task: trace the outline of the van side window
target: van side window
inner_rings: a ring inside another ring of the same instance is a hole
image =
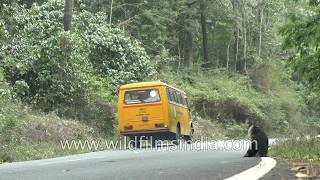
[[[171,88],[169,88],[170,98],[170,102],[175,102],[175,97],[174,90]]]
[[[178,93],[177,91],[178,101],[180,105],[183,105],[183,102],[182,98],[181,93]]]
[[[183,98],[185,99],[186,106],[189,108],[188,98],[187,100],[187,98]]]
[[[168,96],[168,100],[171,102],[182,105],[183,106],[187,106],[187,102],[184,95],[181,93],[177,91],[176,90],[169,87],[166,87],[167,94]]]
[[[177,92],[174,90],[173,89],[174,98],[174,102],[178,104],[179,104],[179,100]]]
[[[169,101],[172,102],[174,101],[174,97],[173,92],[171,88],[167,87],[167,90]]]
[[[186,99],[184,95],[182,95],[182,101],[184,106],[188,106],[187,105]]]

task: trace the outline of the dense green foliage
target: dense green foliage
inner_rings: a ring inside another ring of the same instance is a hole
[[[11,84],[15,84],[16,81],[24,80],[29,87],[29,95],[36,98],[36,102],[53,103],[59,104],[64,100],[77,100],[77,93],[83,94],[85,90],[85,84],[90,80],[88,76],[92,76],[96,75],[105,78],[115,84],[124,83],[141,80],[149,75],[153,68],[148,65],[149,58],[136,40],[126,37],[119,29],[111,29],[106,25],[101,24],[107,19],[103,14],[99,13],[95,15],[85,11],[74,17],[74,32],[63,32],[62,24],[58,21],[62,18],[62,14],[63,5],[61,1],[51,1],[41,6],[33,5],[31,9],[25,10],[19,7],[14,11],[16,17],[12,23],[22,28],[10,33],[11,39],[10,43],[6,46],[7,52],[3,64],[6,74]],[[68,94],[73,94],[75,98],[68,96]],[[42,100],[37,100],[46,97],[48,99]],[[10,11],[10,8],[3,10]],[[50,90],[56,91],[55,93]]]
[[[270,133],[279,135],[291,132],[304,126],[300,118],[307,118],[308,110],[300,93],[302,89],[289,79],[286,73],[281,73],[279,67],[285,67],[279,63],[277,67],[272,65],[262,64],[257,67],[249,76],[239,75],[230,75],[224,71],[198,72],[193,72],[177,74],[165,73],[161,77],[167,80],[171,83],[185,90],[190,96],[195,115],[199,115],[208,119],[219,122],[226,125],[233,125],[245,123],[255,123],[265,128]],[[261,83],[262,81],[255,82],[251,76],[261,76],[265,79],[269,79],[265,83]],[[261,73],[262,69],[268,73]],[[244,126],[243,133],[248,126]],[[258,85],[260,89],[256,88]]]
[[[1,66],[4,70],[6,80],[12,85],[15,92],[22,100],[46,112],[55,111],[59,114],[67,117],[81,119],[100,126],[107,132],[113,132],[114,117],[110,103],[115,101],[116,86],[124,83],[140,81],[152,74],[153,69],[149,62],[149,58],[139,42],[127,36],[120,29],[112,28],[105,24],[106,16],[100,13],[93,14],[86,11],[82,11],[74,15],[74,24],[72,32],[64,32],[60,21],[63,15],[63,1],[56,1],[52,0],[40,6],[34,5],[28,9],[13,3],[11,6],[2,6],[2,13],[5,17],[1,24],[1,38],[6,40],[2,47],[4,55],[2,57]]]
[[[290,22],[283,27],[280,32],[285,37],[284,42],[284,48],[292,50],[291,62],[292,64],[299,74],[303,75],[304,79],[305,79],[308,86],[313,90],[319,92],[320,84],[319,73],[320,75],[320,52],[319,48],[320,36],[320,13],[319,11],[320,7],[318,1],[310,1],[310,6],[303,4],[300,6],[302,10],[293,12],[290,16]],[[311,104],[313,99],[320,108],[320,103],[319,98],[314,97],[314,98],[311,97]],[[316,96],[315,94],[312,96]]]
[[[72,18],[70,31],[64,31],[64,0],[5,0],[0,2],[0,142],[9,145],[0,149],[0,159],[10,161],[16,159],[11,155],[1,153],[19,146],[25,152],[24,146],[31,145],[34,151],[31,137],[27,143],[12,141],[19,135],[14,132],[25,124],[39,124],[40,128],[59,121],[66,122],[64,118],[84,122],[86,125],[76,123],[74,131],[80,131],[90,126],[105,134],[114,134],[116,121],[115,112],[117,90],[121,84],[151,80],[163,80],[187,92],[190,98],[191,106],[199,132],[210,135],[214,128],[219,132],[217,136],[239,137],[246,134],[247,125],[252,123],[260,125],[273,135],[283,135],[303,132],[307,128],[312,132],[320,132],[319,113],[314,109],[319,108],[320,68],[319,60],[320,54],[318,50],[320,26],[319,4],[317,0],[292,2],[288,0],[235,0],[227,1],[205,0],[169,0],[165,1],[135,0],[112,1],[108,0],[73,0]],[[59,117],[47,115],[47,113],[56,113]],[[79,134],[90,136],[86,130]],[[203,124],[213,129],[200,128]],[[281,43],[287,50],[281,50]],[[30,121],[30,116],[34,117],[35,121]],[[54,119],[45,121],[46,117]],[[68,136],[74,138],[78,134]],[[46,144],[43,149],[49,148]]]
[[[53,114],[36,113],[29,108],[18,101],[15,97],[17,96],[13,89],[9,84],[4,82],[2,70],[0,73],[0,145],[0,163],[5,162],[39,159],[53,157],[60,155],[78,153],[71,150],[62,151],[60,145],[60,141],[66,139],[92,139],[100,136],[97,130],[76,121],[72,121],[60,118]]]

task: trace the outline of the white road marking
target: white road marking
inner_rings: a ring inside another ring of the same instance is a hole
[[[257,165],[238,174],[228,178],[225,180],[257,180],[262,177],[266,174],[272,169],[274,168],[277,162],[273,158],[267,157],[262,157],[261,160],[261,162]]]

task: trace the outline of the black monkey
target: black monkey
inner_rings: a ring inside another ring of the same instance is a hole
[[[265,132],[260,128],[254,125],[249,127],[248,133],[251,139],[251,144],[247,152],[244,156],[245,157],[266,157],[268,152],[268,147],[269,145],[268,138]]]

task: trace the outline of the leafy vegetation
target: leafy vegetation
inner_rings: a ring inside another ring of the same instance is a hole
[[[95,139],[103,137],[99,132],[99,129],[95,128],[95,129],[78,121],[64,119],[57,117],[54,113],[47,114],[40,112],[36,112],[15,99],[17,95],[13,92],[13,88],[8,83],[4,83],[2,77],[1,79],[0,86],[0,107],[1,105],[0,114],[0,163],[5,162],[39,159],[53,157],[60,155],[64,155],[76,153],[80,153],[82,151],[76,151],[72,149],[63,151],[60,145],[60,141],[78,139]],[[0,73],[1,78],[4,74]]]
[[[299,86],[295,84],[289,79],[277,74],[278,79],[274,79],[263,87],[260,80],[259,85],[254,82],[251,77],[238,74],[231,75],[223,71],[216,70],[208,72],[193,72],[174,74],[165,72],[162,78],[183,89],[191,96],[192,107],[194,108],[194,113],[211,120],[222,123],[227,126],[234,125],[236,126],[242,123],[254,123],[258,124],[274,135],[283,135],[300,129],[304,124],[299,118],[303,117],[306,118],[307,113],[304,114],[306,106],[300,93],[302,91]],[[257,69],[266,68],[270,76],[274,73],[280,73],[278,69],[274,69],[268,65],[264,64],[257,67]],[[251,76],[262,76],[255,69]],[[248,126],[243,126],[242,132],[244,135]],[[266,94],[264,92],[266,88],[270,88]],[[284,79],[282,83],[280,79]],[[260,86],[260,88],[255,87]]]
[[[318,109],[320,104],[319,98],[316,97],[319,96],[319,72],[320,68],[319,64],[320,52],[318,47],[320,34],[319,27],[320,14],[319,11],[319,1],[315,0],[311,0],[307,3],[304,1],[300,2],[294,11],[290,14],[288,23],[281,28],[280,32],[284,37],[283,47],[291,52],[290,55],[290,64],[295,68],[297,79],[309,89],[304,93],[307,104]],[[314,138],[308,139],[300,138],[305,136],[305,132],[298,135],[300,139],[293,138],[290,140],[280,143],[272,149],[272,154],[281,158],[299,160],[318,161],[320,160],[319,147],[319,140]],[[318,118],[314,117],[307,120],[309,133],[318,135],[320,130],[317,130],[319,123]],[[319,114],[311,110],[310,114]]]
[[[319,139],[314,138],[310,139],[307,139],[303,138],[301,139],[295,139],[289,140],[282,142],[279,143],[281,144],[276,145],[270,149],[270,153],[271,155],[276,157],[290,160],[307,161],[320,161],[320,156],[319,151],[320,153]]]
[[[315,134],[320,132],[319,114],[317,110],[319,103],[319,4],[317,0],[291,2],[287,0],[236,0],[226,1],[204,0],[157,1],[133,0],[118,1],[102,0],[98,1],[84,0],[17,0],[13,1],[3,0],[0,5],[0,135],[1,148],[0,157],[3,161],[11,161],[44,158],[63,154],[57,147],[58,139],[98,138],[115,135],[115,109],[117,90],[119,86],[126,83],[153,80],[166,81],[188,93],[198,134],[195,136],[206,135],[212,139],[223,138],[236,138],[245,136],[248,124],[259,124],[272,136],[303,135],[306,129]],[[274,148],[275,154],[281,154],[281,149]],[[62,134],[55,134],[61,130]]]

